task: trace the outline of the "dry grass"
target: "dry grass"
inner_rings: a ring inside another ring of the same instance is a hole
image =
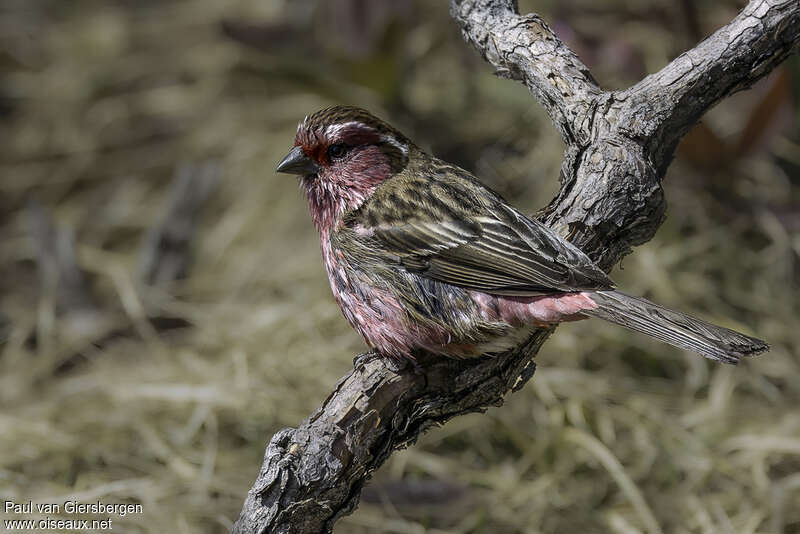
[[[271,172],[291,141],[298,118],[325,104],[344,101],[380,110],[436,152],[470,167],[531,212],[543,205],[555,189],[562,145],[524,89],[494,78],[459,38],[443,6],[427,5],[370,13],[395,21],[360,39],[328,44],[329,19],[317,9],[307,30],[305,2],[259,1],[116,2],[17,0],[0,5],[0,138],[0,491],[5,500],[141,502],[145,514],[117,520],[115,532],[222,532],[232,524],[261,461],[264,444],[276,429],[300,422],[318,405],[362,346],[331,300],[306,208],[293,180]],[[371,483],[359,511],[339,523],[338,532],[433,533],[501,532],[800,533],[800,347],[798,283],[800,276],[800,134],[786,104],[746,157],[702,171],[680,157],[667,178],[670,217],[654,240],[625,260],[614,276],[625,289],[763,337],[774,345],[771,353],[736,368],[717,365],[597,322],[564,325],[540,353],[535,378],[501,408],[452,421],[392,458]],[[137,255],[144,233],[161,217],[170,178],[180,164],[210,160],[222,166],[222,182],[198,229],[191,276],[168,289],[145,288],[136,281]],[[580,49],[608,85],[621,85],[667,60],[687,37],[672,39],[681,20],[670,2],[652,3],[671,17],[605,10],[568,19],[585,33],[602,35],[612,22],[619,30],[609,46]],[[25,202],[32,194],[75,234],[80,262],[103,314],[65,318],[39,284]],[[274,29],[261,52],[224,38],[218,22],[225,18],[278,24],[286,14],[301,30]],[[716,109],[706,122],[728,139],[744,127],[748,112],[766,92],[766,85]],[[732,5],[701,2],[702,22],[712,28],[731,14]],[[145,319],[154,315],[181,317],[192,327],[159,333]],[[92,338],[115,329],[124,332],[95,348]],[[345,16],[349,1],[329,3]]]

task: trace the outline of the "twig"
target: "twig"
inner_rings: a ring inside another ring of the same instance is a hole
[[[43,297],[55,303],[61,313],[93,309],[95,306],[83,273],[77,262],[73,232],[67,228],[57,225],[49,210],[45,209],[35,197],[27,202],[26,211],[31,236],[36,248],[36,257]]]
[[[186,276],[191,260],[191,244],[196,231],[196,221],[201,210],[217,184],[220,176],[220,167],[214,163],[206,163],[202,165],[182,165],[177,171],[162,221],[151,228],[144,240],[140,254],[140,271],[142,280],[147,284],[157,286],[169,283]]]
[[[662,221],[665,207],[660,184],[679,138],[711,105],[735,91],[747,87],[779,63],[800,42],[800,3],[796,0],[753,0],[733,22],[661,70],[626,91],[610,94],[599,89],[586,68],[537,15],[519,16],[513,0],[451,0],[451,13],[461,26],[465,36],[501,74],[522,81],[548,112],[568,146],[562,171],[560,194],[541,212],[541,219],[573,241],[601,265],[609,269],[634,245],[649,241]],[[534,373],[533,357],[552,330],[536,331],[525,344],[495,358],[463,362],[435,360],[422,362],[423,374],[389,369],[381,358],[361,358],[351,372],[342,379],[320,409],[296,429],[283,429],[271,439],[260,474],[248,495],[233,533],[330,533],[336,520],[354,509],[365,481],[396,449],[412,444],[423,431],[452,417],[502,403],[503,395],[522,386]]]

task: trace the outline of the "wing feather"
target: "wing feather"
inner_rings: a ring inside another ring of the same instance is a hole
[[[614,284],[584,253],[540,223],[520,213],[462,169],[447,166],[445,175],[439,174],[426,181],[397,177],[386,181],[371,199],[351,217],[350,223],[366,229],[371,249],[385,256],[388,261],[397,261],[408,270],[445,283],[495,294],[525,296],[570,291],[612,289]],[[443,202],[442,191],[452,199],[469,199],[470,203]],[[394,209],[399,202],[402,210]]]

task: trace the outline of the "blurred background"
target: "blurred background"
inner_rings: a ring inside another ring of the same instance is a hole
[[[260,467],[265,444],[277,429],[298,424],[320,404],[363,347],[331,298],[315,235],[295,179],[273,173],[303,116],[328,104],[358,104],[389,120],[433,153],[475,172],[519,207],[532,213],[547,204],[557,188],[563,146],[547,117],[520,84],[498,78],[463,41],[443,2],[375,0],[72,0],[3,0],[0,11],[0,495],[17,501],[141,503],[145,513],[114,520],[117,533],[221,533],[230,528]],[[766,339],[773,351],[738,367],[721,366],[594,320],[561,327],[537,357],[538,369],[529,385],[486,413],[462,417],[429,432],[414,448],[395,454],[366,487],[358,511],[338,522],[337,533],[554,533],[559,532],[800,533],[800,298],[800,133],[798,126],[800,62],[794,57],[755,87],[720,104],[685,138],[665,181],[669,217],[655,238],[625,259],[612,275],[625,290]],[[538,11],[579,55],[604,88],[625,88],[727,22],[746,2],[727,0],[542,0],[521,2],[521,9]]]

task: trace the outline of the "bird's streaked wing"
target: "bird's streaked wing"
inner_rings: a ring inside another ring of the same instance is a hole
[[[578,249],[540,223],[521,214],[488,190],[492,204],[478,206],[467,201],[475,187],[484,187],[464,171],[462,176],[448,173],[445,183],[438,187],[416,181],[391,180],[381,186],[375,196],[378,206],[373,211],[369,201],[355,216],[357,223],[367,230],[378,249],[389,258],[397,258],[406,269],[446,283],[494,294],[518,296],[549,294],[554,292],[609,289],[614,287],[613,282]],[[385,197],[403,205],[401,210],[386,210]],[[403,194],[410,187],[416,188],[413,194]]]

